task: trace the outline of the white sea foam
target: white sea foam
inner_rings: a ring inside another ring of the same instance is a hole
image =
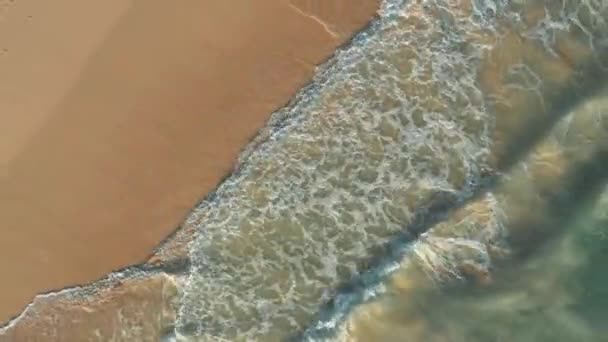
[[[238,171],[222,184],[213,197],[199,206],[188,218],[187,224],[197,227],[198,233],[191,247],[192,268],[181,303],[177,332],[193,340],[280,340],[304,328],[327,300],[334,298],[337,285],[350,281],[362,271],[376,250],[403,233],[419,210],[439,194],[457,201],[470,195],[478,184],[482,169],[490,169],[491,138],[495,117],[487,102],[490,97],[479,88],[479,70],[484,58],[504,33],[504,21],[520,24],[518,14],[509,10],[511,1],[474,1],[469,13],[465,1],[410,1],[388,0],[383,3],[379,19],[321,69],[311,86],[299,93],[291,104],[273,115],[266,138],[257,140],[240,160]],[[483,246],[462,238],[433,238],[426,241],[428,248],[415,249],[416,257],[427,261],[430,270],[451,267],[450,253],[461,248],[478,250],[482,261],[488,258]],[[513,67],[512,85],[543,96],[542,76],[522,64]],[[371,282],[364,292],[369,299],[382,291],[382,284]],[[318,323],[332,329],[339,325],[339,318],[331,317]],[[387,263],[378,274],[389,273],[395,264]]]

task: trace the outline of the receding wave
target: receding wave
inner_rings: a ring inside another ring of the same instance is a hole
[[[498,283],[493,269],[516,257],[525,260],[499,274],[512,277],[516,269],[523,274],[533,274],[524,267],[538,259],[523,257],[541,246],[540,241],[568,229],[551,218],[561,212],[565,222],[575,222],[556,189],[572,190],[574,200],[587,203],[597,194],[576,192],[579,173],[601,185],[604,179],[594,173],[607,147],[604,82],[608,66],[608,1],[474,0],[405,1],[385,0],[378,19],[322,67],[311,85],[299,93],[290,105],[275,113],[267,128],[242,155],[237,171],[222,184],[215,194],[193,211],[185,224],[197,227],[198,233],[191,247],[192,268],[182,295],[176,335],[185,340],[283,340],[289,338],[312,340],[390,340],[439,341],[443,338],[474,340],[465,329],[435,329],[433,319],[448,327],[447,313],[480,313],[497,298],[485,295],[474,308],[446,291],[468,280],[476,284]],[[464,315],[456,324],[467,326]],[[511,311],[492,311],[497,317]],[[425,312],[430,304],[437,310]]]

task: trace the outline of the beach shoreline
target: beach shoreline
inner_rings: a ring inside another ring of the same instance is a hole
[[[3,151],[2,186],[6,189],[1,196],[0,223],[6,230],[2,245],[2,267],[13,276],[3,282],[0,321],[5,321],[18,314],[35,295],[93,281],[115,270],[145,260],[159,243],[172,233],[202,195],[214,189],[232,167],[242,149],[265,123],[271,113],[288,102],[295,92],[312,78],[316,66],[373,18],[379,1],[366,1],[354,6],[338,0],[325,4],[302,1],[292,3],[275,1],[259,5],[247,0],[235,8],[220,1],[205,2],[189,1],[177,9],[159,1],[115,1],[108,17],[117,23],[94,26],[96,32],[82,31],[82,40],[90,41],[95,33],[100,46],[89,44],[72,55],[80,64],[64,60],[61,65],[72,72],[71,76],[53,75],[39,88],[42,95],[48,87],[61,88],[31,112],[51,111],[44,117],[24,123],[19,143]],[[53,18],[38,23],[31,40],[48,38],[40,33],[66,13],[74,1],[64,0]],[[41,62],[51,50],[41,47],[36,56]],[[35,23],[38,7],[32,6],[27,18]],[[26,85],[39,83],[40,74],[33,74]],[[9,51],[18,58],[22,50],[16,48]],[[0,105],[9,103],[9,97],[0,97]],[[14,70],[27,69],[27,65],[18,65]],[[55,65],[41,63],[41,69]],[[218,27],[227,29],[218,34]],[[84,16],[96,16],[91,11]],[[17,92],[26,88],[13,88]]]

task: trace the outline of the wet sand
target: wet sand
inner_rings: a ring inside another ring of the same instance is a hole
[[[176,314],[176,302],[177,286],[170,276],[162,274],[153,274],[142,277],[134,277],[121,284],[112,284],[103,281],[97,286],[89,286],[77,289],[71,289],[36,297],[35,301],[14,324],[4,331],[0,331],[0,342],[94,341],[159,341],[160,337],[170,331]]]
[[[251,139],[273,111],[287,102],[312,76],[316,66],[373,17],[379,2],[375,0],[352,3],[346,0],[318,1],[264,1],[242,0],[237,2],[184,0],[178,5],[158,0],[114,0],[91,6],[72,0],[60,0],[47,5],[24,1],[0,2],[0,77],[0,115],[4,123],[0,129],[0,225],[4,231],[0,243],[0,267],[6,275],[0,285],[0,322],[18,314],[35,294],[93,281],[118,268],[145,260],[159,242],[174,230],[196,202],[213,188],[231,168],[241,148]]]

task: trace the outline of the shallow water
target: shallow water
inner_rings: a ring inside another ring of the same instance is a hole
[[[608,65],[608,1],[461,0],[411,1],[385,0],[379,18],[322,68],[313,82],[285,108],[275,113],[267,130],[243,154],[237,171],[188,217],[187,224],[197,226],[198,234],[191,246],[192,269],[183,290],[175,339],[190,341],[275,341],[288,339],[369,341],[373,340],[484,341],[553,339],[602,341],[601,317],[606,309],[604,279],[593,275],[606,264],[606,246],[603,237],[608,195],[577,189],[601,189],[604,182],[601,164],[608,149],[608,94],[604,88]],[[592,184],[577,181],[583,173]]]

